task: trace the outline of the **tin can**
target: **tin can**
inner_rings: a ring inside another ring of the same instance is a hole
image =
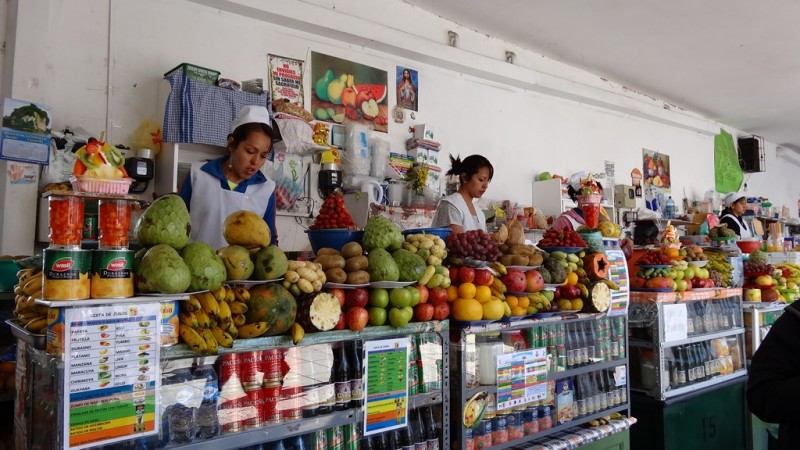
[[[164,347],[175,345],[179,342],[179,301],[173,301],[169,302],[161,302],[161,321],[162,325],[161,340],[161,346]]]
[[[343,426],[343,430],[344,450],[359,450],[360,438],[360,432],[359,427],[357,423],[348,423]]]
[[[92,252],[91,277],[91,285],[90,292],[91,298],[126,298],[133,297],[134,293],[133,266],[134,252],[129,250],[96,250]]]
[[[262,351],[263,371],[263,378],[265,383],[281,382],[284,375],[283,368],[285,349],[270,349]]]
[[[289,421],[301,419],[303,416],[303,409],[301,405],[301,400],[303,396],[303,386],[293,386],[291,387],[283,387],[281,391],[279,407],[284,421]]]
[[[246,390],[259,388],[263,386],[264,378],[264,374],[262,366],[262,351],[249,351],[238,354],[241,360],[241,381],[243,386]]]
[[[269,383],[263,388],[264,392],[264,421],[268,423],[279,423],[283,421],[282,413],[280,409],[281,389],[280,383]]]
[[[64,323],[63,308],[50,308],[48,311],[47,320],[46,343],[46,350],[48,355],[55,356],[61,356],[64,349]]]
[[[70,250],[49,248],[44,250],[43,275],[43,297],[49,300],[73,300],[88,299],[90,294],[90,283],[89,274],[91,266],[91,252],[87,250]]]
[[[492,436],[491,445],[497,445],[506,443],[508,441],[507,414],[499,414],[493,419],[492,424]]]
[[[82,240],[90,240],[92,241],[97,240],[98,234],[98,219],[96,215],[92,215],[86,214],[83,219]]]
[[[308,450],[328,450],[328,445],[327,434],[325,430],[317,430],[309,435],[310,439]]]
[[[246,390],[247,398],[244,405],[243,412],[243,429],[252,429],[261,427],[265,423],[266,391],[260,387],[250,390]]]
[[[220,404],[218,415],[223,433],[232,433],[241,431],[243,428],[243,410],[248,399],[247,395],[233,398]]]
[[[218,380],[220,392],[231,392],[240,390],[242,388],[234,386],[234,390],[229,387],[225,389],[229,383],[241,383],[241,360],[238,353],[233,353],[218,356],[219,366],[219,376]]]
[[[344,438],[343,429],[340,425],[326,429],[327,434],[328,446],[329,450],[343,450],[344,446]]]

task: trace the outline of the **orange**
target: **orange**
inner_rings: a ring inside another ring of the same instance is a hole
[[[680,253],[680,249],[674,248],[669,247],[664,249],[663,250],[663,251],[668,257],[673,258],[678,257]]]
[[[572,310],[572,304],[570,300],[562,298],[563,299],[558,300],[557,305],[559,309],[564,310]]]
[[[578,280],[578,276],[576,272],[570,272],[567,276],[564,284],[569,285],[573,285],[577,284]]]
[[[458,288],[454,285],[452,285],[447,288],[447,302],[451,302],[455,301],[458,297]]]
[[[458,288],[458,296],[461,298],[470,299],[475,298],[476,294],[476,286],[470,282],[462,283]]]
[[[490,287],[481,285],[476,287],[475,297],[480,303],[485,303],[492,299],[492,293]]]
[[[584,305],[582,299],[574,299],[572,300],[571,301],[571,309],[574,310],[578,310],[578,311],[582,310]]]
[[[508,303],[510,308],[514,308],[518,306],[519,304],[519,298],[515,296],[511,295],[507,296],[506,297],[506,303]]]
[[[457,298],[453,303],[452,308],[452,316],[454,320],[469,321],[481,320],[483,316],[483,308],[480,302],[474,299]]]
[[[518,306],[519,307],[512,308],[511,311],[511,315],[514,316],[524,316],[527,314],[526,309]]]
[[[518,299],[518,306],[524,309],[528,307],[530,304],[530,300],[527,296],[523,296]]]

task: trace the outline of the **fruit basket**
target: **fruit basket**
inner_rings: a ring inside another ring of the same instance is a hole
[[[133,181],[133,178],[111,179],[101,179],[82,176],[78,176],[70,178],[74,191],[107,194],[127,194]]]
[[[346,229],[319,229],[313,230],[309,229],[304,231],[308,234],[309,241],[314,252],[318,252],[322,248],[333,248],[339,250],[346,244],[350,242],[360,242],[363,236],[363,231],[359,231]]]
[[[449,227],[442,227],[438,228],[424,228],[408,229],[401,232],[404,236],[412,234],[431,234],[439,237],[442,239],[446,239],[447,237],[452,231]]]

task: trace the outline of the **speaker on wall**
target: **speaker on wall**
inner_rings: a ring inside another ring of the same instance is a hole
[[[765,163],[763,149],[763,142],[761,137],[757,136],[750,136],[752,137],[738,138],[738,154],[741,167],[743,171],[748,173],[765,171]]]

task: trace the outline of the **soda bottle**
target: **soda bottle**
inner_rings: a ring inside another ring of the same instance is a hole
[[[671,196],[669,196],[665,204],[665,211],[664,218],[669,219],[671,219],[675,217],[675,210],[676,208],[675,203]]]
[[[196,423],[199,438],[204,439],[212,438],[220,434],[220,425],[217,412],[218,408],[218,400],[219,394],[218,377],[212,365],[205,365],[195,370],[193,376],[195,380],[205,380],[205,386],[202,393],[203,397],[202,402],[196,413]]]

